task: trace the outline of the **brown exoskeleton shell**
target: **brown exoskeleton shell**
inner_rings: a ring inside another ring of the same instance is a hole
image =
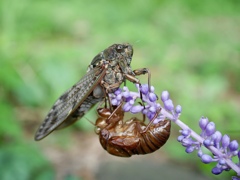
[[[151,153],[157,150],[165,144],[168,139],[170,135],[171,121],[169,120],[163,120],[156,124],[150,123],[152,124],[147,125],[141,120],[134,117],[127,121],[123,121],[124,115],[123,109],[119,108],[112,114],[108,108],[98,108],[98,118],[96,122],[97,132],[99,135],[99,139],[102,146],[107,152],[113,155],[123,157],[129,157],[135,154],[146,154]]]

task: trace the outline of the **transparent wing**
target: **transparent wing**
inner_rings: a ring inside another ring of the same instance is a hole
[[[78,82],[74,85],[59,98],[55,103],[49,112],[44,121],[41,125],[37,131],[35,135],[35,140],[40,140],[45,137],[59,126],[66,120],[67,120],[70,115],[81,105],[93,90],[95,86],[99,83],[105,74],[106,70],[106,68],[102,66],[103,67],[97,67],[88,71],[86,75]]]

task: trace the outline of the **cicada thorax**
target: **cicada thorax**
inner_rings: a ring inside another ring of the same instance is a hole
[[[171,122],[170,120],[163,120],[156,124],[151,123],[149,126],[144,123],[143,120],[140,120],[135,117],[128,120],[124,121],[124,111],[120,108],[112,114],[112,111],[106,108],[98,108],[98,118],[96,122],[96,128],[98,129],[97,134],[99,135],[99,139],[102,146],[107,152],[113,155],[123,157],[129,157],[136,154],[146,154],[151,153],[157,150],[165,144],[170,136]]]

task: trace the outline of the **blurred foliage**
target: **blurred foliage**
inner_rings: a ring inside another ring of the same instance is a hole
[[[240,140],[238,134],[239,130],[240,68],[240,1],[235,0],[203,1],[184,0],[180,1],[174,0],[153,0],[149,1],[139,0],[128,1],[124,0],[118,1],[102,0],[98,1],[64,0],[12,0],[1,0],[0,5],[0,99],[0,173],[1,179],[31,179],[52,179],[53,171],[45,168],[48,163],[33,140],[33,134],[52,104],[60,94],[73,85],[84,74],[91,59],[99,52],[113,43],[122,42],[128,42],[134,45],[135,52],[132,64],[133,69],[148,67],[152,73],[152,81],[157,93],[167,89],[171,94],[172,99],[183,107],[181,119],[191,127],[199,131],[197,127],[198,120],[203,114],[216,123],[217,128],[223,132],[236,131],[231,136]],[[192,155],[185,154],[183,149],[175,140],[177,135],[176,127],[173,127],[172,139],[165,148],[173,158],[192,161]],[[79,129],[86,126],[78,123],[70,130]],[[141,81],[146,83],[146,77],[140,77]],[[65,131],[62,136],[69,134],[73,131]],[[89,115],[94,119],[94,112]],[[210,174],[206,168],[203,172]],[[176,147],[182,150],[176,151]],[[199,161],[199,166],[203,165]],[[70,176],[67,178],[74,179]]]

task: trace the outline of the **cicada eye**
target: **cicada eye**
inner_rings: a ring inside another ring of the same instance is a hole
[[[123,45],[122,46],[121,44],[117,46],[116,51],[119,53],[123,53],[125,51]]]

